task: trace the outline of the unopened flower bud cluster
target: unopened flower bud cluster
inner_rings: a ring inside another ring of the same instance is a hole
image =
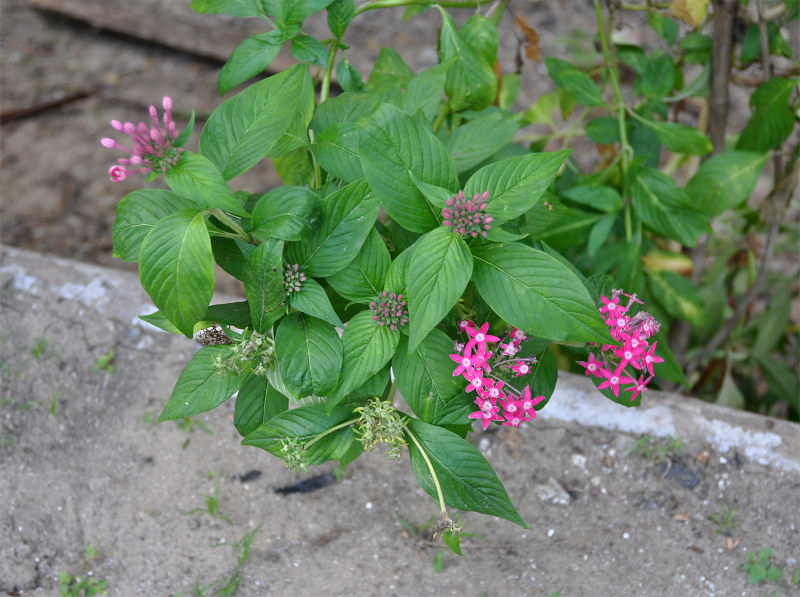
[[[358,421],[354,424],[353,428],[356,435],[366,451],[374,450],[378,443],[382,443],[389,447],[385,457],[390,460],[400,460],[402,453],[402,449],[406,444],[404,436],[404,425],[395,408],[388,402],[382,401],[376,398],[368,404],[354,410],[360,413]]]
[[[219,374],[224,376],[229,375],[241,375],[248,373],[263,376],[273,368],[275,351],[274,346],[274,340],[268,336],[253,331],[249,336],[243,337],[241,341],[233,345],[232,351],[227,356],[217,355],[215,365]]]

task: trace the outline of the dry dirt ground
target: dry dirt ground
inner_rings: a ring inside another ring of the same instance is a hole
[[[582,379],[566,377],[555,400],[535,423],[518,433],[502,432],[476,437],[477,445],[492,462],[530,530],[475,514],[464,514],[466,530],[482,536],[465,539],[465,557],[457,558],[402,525],[424,526],[436,507],[418,487],[406,462],[388,463],[378,453],[365,456],[350,467],[348,478],[309,493],[275,494],[300,479],[264,452],[241,446],[231,422],[232,401],[199,418],[191,430],[154,421],[194,348],[190,342],[149,330],[135,319],[146,307],[136,276],[2,248],[0,258],[0,594],[58,595],[57,573],[107,578],[110,595],[175,595],[232,575],[237,565],[234,542],[257,529],[236,595],[552,595],[735,595],[794,594],[787,577],[800,566],[800,454],[798,426],[739,413],[708,415],[730,434],[715,435],[694,425],[705,405],[652,393],[654,409],[643,409],[644,423],[627,431],[613,430],[613,418],[596,411]],[[110,230],[117,201],[140,182],[110,183],[105,173],[116,157],[97,141],[110,133],[109,119],[140,120],[149,105],[168,92],[180,108],[207,115],[220,102],[213,85],[220,65],[157,46],[115,36],[59,16],[34,11],[23,0],[3,0],[0,21],[0,112],[6,113],[87,92],[84,98],[2,126],[0,231],[4,243],[119,268],[111,256]],[[543,35],[543,51],[558,54],[557,39],[591,22],[588,2],[574,2],[564,11],[555,3],[519,3]],[[773,547],[773,563],[785,571],[781,582],[749,587],[743,567],[748,553],[765,546]],[[668,432],[686,443],[679,456],[647,459],[633,449],[646,432],[662,447]],[[387,27],[364,28],[364,45],[373,58],[382,43],[412,46],[418,31],[406,38]],[[248,173],[239,186],[265,191],[277,182],[266,168]],[[709,514],[722,515],[724,503],[739,510],[729,536],[718,534]],[[529,98],[547,84],[537,64],[526,66]],[[205,506],[219,479],[219,518],[189,511]],[[96,365],[114,349],[113,373]],[[301,479],[333,470],[327,465]],[[424,54],[413,64],[426,67]]]
[[[233,400],[198,418],[191,429],[154,422],[194,347],[193,342],[150,329],[135,317],[148,308],[136,275],[3,247],[0,253],[0,358],[2,365],[0,427],[0,595],[58,595],[55,579],[60,572],[108,580],[109,595],[173,596],[233,575],[237,563],[234,542],[257,529],[236,596],[307,596],[530,595],[582,597],[627,595],[700,596],[798,595],[788,580],[792,570],[800,576],[800,426],[651,391],[645,406],[632,412],[604,400],[583,377],[564,375],[551,402],[536,421],[519,430],[475,435],[474,442],[495,468],[529,530],[481,515],[464,513],[465,530],[480,536],[464,538],[464,557],[456,557],[429,540],[430,529],[418,535],[404,525],[424,526],[437,511],[434,502],[419,489],[407,461],[387,462],[379,452],[366,455],[348,468],[348,478],[308,493],[279,494],[274,491],[333,469],[332,463],[298,477],[260,449],[242,446],[232,423]],[[749,586],[742,567],[750,553],[766,546],[773,548],[772,562],[784,572],[782,582]],[[708,516],[724,514],[725,505],[739,512],[724,535]],[[661,460],[655,451],[668,445],[667,432],[685,445]],[[205,496],[214,496],[219,481],[219,519],[209,515]],[[653,436],[650,459],[635,450],[644,433]],[[113,373],[102,364],[113,349]]]

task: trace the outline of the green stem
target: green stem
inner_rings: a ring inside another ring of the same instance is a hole
[[[335,61],[335,57],[339,46],[339,40],[335,39],[332,39],[330,48],[328,54],[328,59],[322,82],[320,93],[320,104],[326,100],[329,96],[331,77]]]
[[[308,150],[311,156],[314,173],[314,180],[311,188],[321,188],[321,173],[320,168],[315,156],[314,152],[309,148]],[[314,131],[309,129],[309,140],[311,145],[313,145],[315,138]]]
[[[354,424],[354,423],[358,422],[359,418],[355,418],[335,426],[323,432],[318,435],[313,439],[303,445],[303,450],[305,451],[315,443],[324,437],[340,429]]]
[[[448,519],[443,493],[437,476],[436,475],[431,462],[427,454],[413,432],[405,425],[404,427],[406,432],[417,448],[425,461],[430,473],[437,492],[441,512],[446,520]]]
[[[612,55],[608,33],[605,26],[600,0],[594,0],[600,40],[605,64],[614,97],[613,111],[615,112],[618,123],[621,149],[621,162],[623,189],[623,199],[628,199],[629,194],[628,190],[627,173],[633,151],[628,141],[626,123],[626,116],[627,110],[624,100],[616,61]],[[628,203],[625,210],[625,223],[626,239],[629,243],[633,235],[632,234],[630,204]],[[610,16],[609,25],[611,20]]]
[[[434,122],[432,126],[434,133],[438,132],[439,129],[450,112],[450,108],[449,104],[442,104],[439,109],[439,111]]]
[[[431,0],[372,0],[356,7],[355,12],[355,16],[367,11],[375,9],[407,6],[414,5],[430,6],[436,4],[443,7],[454,8],[464,8],[471,9],[494,1],[496,0],[441,0],[434,2]]]
[[[205,212],[215,217],[238,234],[241,238],[245,240],[249,239],[249,235],[244,230],[238,223],[219,208],[212,208]]]

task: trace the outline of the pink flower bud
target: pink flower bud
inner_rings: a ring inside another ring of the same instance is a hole
[[[173,107],[173,100],[168,96],[164,96],[162,101],[162,105],[165,111],[171,111]]]
[[[114,182],[120,182],[124,180],[127,176],[127,170],[122,166],[116,165],[109,168],[109,173],[110,179]]]
[[[117,142],[110,138],[103,138],[101,139],[101,143],[104,147],[111,148],[116,148],[117,146]]]

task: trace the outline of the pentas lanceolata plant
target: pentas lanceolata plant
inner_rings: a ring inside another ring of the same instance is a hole
[[[151,124],[111,123],[134,141],[132,150],[106,138],[103,145],[130,153],[109,171],[113,181],[141,172],[151,179],[162,174],[168,188],[134,190],[120,202],[113,233],[115,254],[125,261],[138,261],[141,282],[159,311],[142,318],[168,331],[196,337],[201,346],[182,373],[159,420],[176,420],[210,410],[235,395],[234,424],[246,445],[257,446],[284,460],[295,471],[336,459],[342,467],[382,443],[393,460],[407,452],[415,476],[440,507],[439,534],[458,553],[460,526],[449,517],[447,507],[495,515],[525,526],[490,464],[466,439],[473,425],[524,427],[548,401],[556,385],[556,351],[582,345],[610,346],[623,336],[610,331],[598,309],[601,279],[586,279],[558,253],[524,229],[527,218],[534,218],[570,151],[534,152],[514,143],[522,118],[508,110],[514,97],[498,94],[496,25],[504,3],[490,17],[474,10],[486,1],[467,2],[473,13],[459,30],[443,7],[432,3],[441,22],[438,65],[415,75],[395,51],[384,48],[366,83],[342,54],[346,27],[360,12],[405,1],[354,4],[352,0],[282,3],[267,0],[193,0],[195,10],[261,18],[272,31],[246,40],[223,68],[218,83],[223,94],[264,70],[283,44],[288,44],[299,64],[254,83],[221,104],[204,124],[197,153],[186,148],[193,121],[178,136],[171,99],[163,99],[164,114],[151,107]],[[231,189],[228,182],[263,159],[270,159],[286,185],[261,193]],[[246,301],[211,305],[215,262],[244,285]],[[331,36],[318,41],[302,33],[304,18],[325,9]],[[333,71],[344,92],[330,96]],[[615,353],[603,357],[603,370],[620,357]],[[645,363],[641,351],[626,362]],[[625,333],[641,325],[630,318]]]

